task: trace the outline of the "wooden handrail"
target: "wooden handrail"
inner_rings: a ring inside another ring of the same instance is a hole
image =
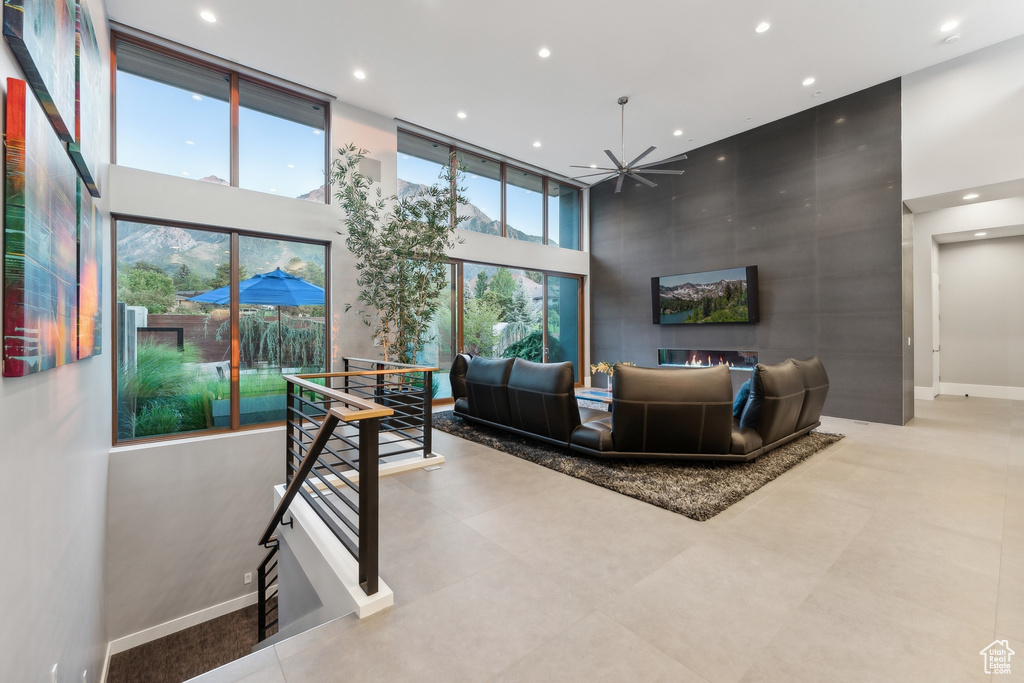
[[[293,375],[296,377],[303,378],[308,378],[313,377],[318,378],[322,377],[326,378],[337,377],[366,376],[388,375],[399,374],[413,374],[423,372],[440,372],[439,367],[417,366],[415,369],[371,370],[308,374]]]
[[[354,408],[359,412],[374,413],[363,415],[363,417],[384,417],[392,415],[393,411],[375,402],[351,395],[307,380],[303,377],[328,377],[332,375],[316,374],[318,375],[284,375],[285,382],[290,382],[304,389],[319,393],[332,401],[337,401]],[[358,416],[354,417],[343,417],[337,416],[347,422],[352,422],[362,418]],[[380,414],[381,409],[387,411],[385,414]]]
[[[369,359],[353,357],[344,357],[343,360],[378,364],[385,364],[392,367],[401,368],[409,368],[414,370],[412,371],[438,370],[438,368],[434,368],[412,364],[406,364],[380,360],[381,359]]]

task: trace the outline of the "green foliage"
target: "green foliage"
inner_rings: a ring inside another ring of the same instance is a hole
[[[208,289],[214,289],[230,285],[230,263],[220,263],[217,267],[214,275],[207,283]],[[243,265],[239,265],[239,281],[248,279],[247,268]],[[248,240],[246,242],[253,242],[256,240]]]
[[[538,329],[531,332],[519,341],[512,344],[504,350],[503,356],[507,358],[517,358],[537,362],[543,362],[543,331]],[[549,359],[553,360],[564,358],[564,351],[557,338],[549,336]]]
[[[684,322],[689,323],[724,322],[743,322],[749,319],[747,305],[748,301],[747,290],[745,284],[728,282],[724,288],[722,296],[717,296],[708,295],[696,300],[683,299],[672,297],[661,297],[659,305],[662,314],[680,313],[684,311],[692,311]]]
[[[148,262],[144,260],[140,260],[131,265],[131,270],[135,270],[160,274],[166,274],[162,267],[154,263]]]
[[[467,300],[463,318],[463,338],[465,351],[478,355],[489,356],[493,355],[497,336],[494,331],[494,327],[500,321],[498,305],[491,300],[472,298]]]
[[[171,278],[158,269],[133,267],[118,274],[117,291],[118,300],[130,306],[143,306],[152,314],[159,314],[165,312],[174,306],[175,285]]]
[[[356,259],[358,295],[356,312],[370,329],[373,340],[381,345],[385,361],[412,363],[417,349],[421,348],[438,305],[438,293],[446,286],[447,255],[456,244],[455,230],[464,217],[457,215],[457,207],[468,203],[459,184],[462,173],[447,165],[439,176],[439,183],[419,190],[412,196],[399,199],[397,195],[383,196],[379,187],[372,191],[373,181],[357,169],[367,152],[350,144],[338,150],[339,156],[332,164],[331,177],[338,203],[344,211],[346,246]]]
[[[197,379],[196,362],[199,354],[190,345],[182,352],[173,347],[141,341],[136,348],[136,363],[123,362],[118,370],[118,435],[121,439],[172,433],[206,426],[206,407],[209,397]],[[198,393],[198,397],[189,396]]]
[[[323,321],[309,318],[297,318],[282,312],[279,335],[277,317],[268,318],[263,311],[240,315],[239,324],[240,359],[243,366],[254,367],[265,362],[276,363],[280,357],[282,366],[310,367],[321,370],[324,363],[326,348],[326,335]],[[219,324],[215,337],[218,343],[230,338],[230,318]]]
[[[543,280],[543,274],[538,271],[524,271],[525,277],[538,284],[541,284]]]
[[[486,293],[488,285],[488,278],[487,273],[481,270],[477,277],[475,288],[475,296],[479,299],[484,297]]]

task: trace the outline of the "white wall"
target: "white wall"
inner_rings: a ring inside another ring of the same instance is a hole
[[[1024,175],[1021,159],[1024,155],[1024,81],[1020,78],[1024,70],[1024,35],[906,76],[902,79],[903,89],[903,195],[905,200],[1021,179]]]
[[[938,251],[942,242],[946,243],[958,240],[976,240],[974,233],[984,230],[986,240],[1018,234],[1024,229],[1024,198],[1012,198],[915,214],[914,233],[914,284],[915,296],[914,321],[915,337],[919,340],[915,350],[915,387],[929,389],[922,394],[937,395],[939,387],[933,387],[931,342],[933,333],[933,302],[931,278],[933,272],[938,272]],[[943,285],[943,296],[950,291],[950,286]]]
[[[974,238],[973,232],[988,231],[987,239],[1018,234],[1024,229],[1024,135],[1024,80],[1024,37],[1019,37],[902,77],[903,132],[903,199],[914,211],[914,327],[915,347],[914,370],[917,397],[932,397],[941,389],[933,385],[932,358],[933,313],[932,273],[937,271],[939,243]],[[981,193],[978,203],[963,204],[962,196],[969,190]],[[952,285],[943,285],[944,295]]]
[[[1020,293],[1024,291],[1024,235],[997,239],[948,243],[939,245],[939,271],[942,288],[940,309],[942,350],[941,359],[942,384],[981,385],[1024,388],[1024,363],[1020,362],[1024,345],[1024,309]]]
[[[0,379],[0,464],[4,489],[0,501],[0,516],[5,522],[3,559],[0,563],[0,602],[4,613],[0,625],[0,681],[49,681],[53,664],[58,664],[57,680],[80,682],[86,670],[88,683],[98,682],[106,644],[104,609],[104,548],[107,457],[111,427],[110,381],[112,348],[106,337],[102,355],[31,376]],[[6,93],[6,77],[25,78],[5,41],[0,48],[0,73]],[[102,54],[108,54],[104,2],[92,0],[90,6]],[[103,59],[104,91],[108,92],[109,62]],[[103,328],[110,329],[109,307],[104,307]],[[105,155],[99,175],[106,188],[106,159]],[[109,256],[109,241],[104,233],[103,253]],[[106,198],[97,201],[100,211],[105,210]],[[105,118],[108,95],[101,99]],[[104,140],[101,150],[110,149]]]

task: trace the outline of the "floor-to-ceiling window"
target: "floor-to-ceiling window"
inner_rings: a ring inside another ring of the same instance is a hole
[[[117,442],[284,420],[284,373],[325,371],[328,362],[327,296],[328,246],[324,243],[115,217],[116,298],[116,436]]]

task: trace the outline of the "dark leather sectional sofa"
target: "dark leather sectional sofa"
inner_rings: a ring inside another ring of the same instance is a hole
[[[552,444],[567,447],[571,436],[584,420],[591,420],[608,413],[579,407],[575,395],[573,364],[569,362],[543,364],[519,359],[495,359],[458,354],[449,374],[455,400],[454,413],[466,419],[536,438]]]
[[[572,363],[542,364],[516,359],[492,359],[460,355],[452,365],[451,378],[457,416],[527,435],[594,457],[662,459],[691,459],[749,461],[770,450],[799,437],[817,427],[828,389],[828,376],[816,356],[801,362],[792,359],[773,365],[759,364],[751,379],[751,398],[746,401],[739,418],[734,416],[734,400],[729,370],[724,365],[710,368],[649,368],[616,365],[611,413],[579,408],[575,399]]]

